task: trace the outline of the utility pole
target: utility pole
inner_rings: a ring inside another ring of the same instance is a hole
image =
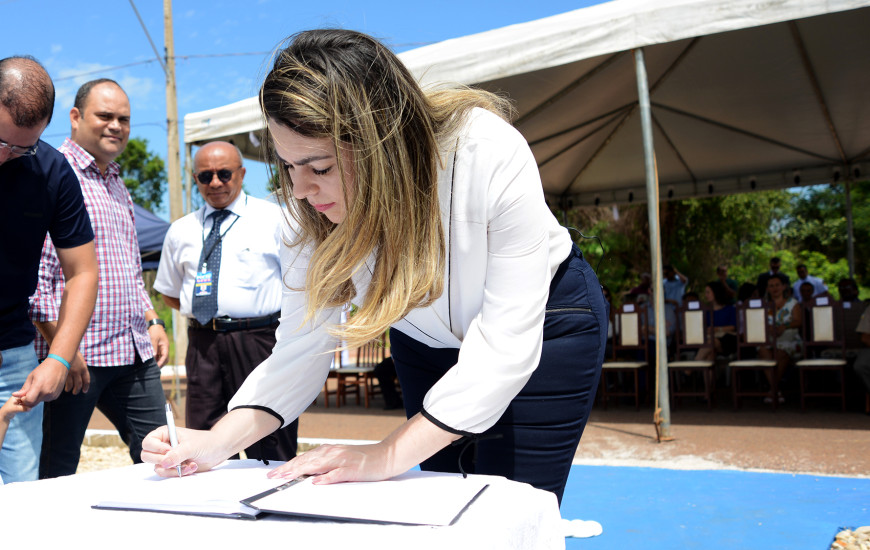
[[[170,219],[172,223],[184,215],[181,180],[179,138],[177,103],[175,73],[174,41],[172,15],[172,0],[164,0],[164,25],[167,129]],[[175,346],[175,363],[180,364],[186,355],[187,347],[187,321],[185,317],[179,314],[178,310],[173,310],[173,323]]]
[[[175,74],[175,64],[172,13],[172,0],[164,0],[164,26],[166,81],[166,106],[167,128],[170,219],[171,223],[183,216],[183,212],[180,164],[180,156],[178,122]]]

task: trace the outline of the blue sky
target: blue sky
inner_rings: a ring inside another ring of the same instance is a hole
[[[596,0],[500,1],[441,0],[437,2],[361,1],[324,0],[304,3],[275,0],[174,0],[173,11],[179,122],[186,114],[220,106],[255,95],[267,64],[269,51],[284,38],[297,31],[321,27],[339,27],[362,31],[382,39],[397,53],[431,43],[553,15],[600,3]],[[56,0],[0,0],[0,18],[4,23],[0,57],[28,53],[43,62],[54,80],[57,91],[54,119],[43,135],[43,140],[58,147],[69,133],[69,113],[77,87],[90,79],[106,77],[118,80],[131,99],[132,119],[131,137],[147,138],[151,150],[165,159],[167,149],[164,74],[129,0],[90,0],[86,2],[63,2]],[[161,57],[164,43],[162,0],[133,0]],[[247,161],[246,189],[254,196],[264,197],[267,176],[264,164]],[[168,219],[168,197],[158,215]]]

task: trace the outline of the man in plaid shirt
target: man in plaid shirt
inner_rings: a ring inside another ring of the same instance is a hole
[[[120,167],[114,160],[126,147],[130,130],[130,109],[128,97],[116,82],[104,78],[84,84],[79,90],[70,114],[71,135],[59,149],[64,155],[78,177],[87,210],[93,224],[100,273],[98,295],[93,317],[73,361],[86,363],[90,376],[90,385],[77,394],[66,392],[45,407],[43,425],[43,443],[40,461],[40,479],[75,474],[86,429],[95,406],[115,425],[129,449],[133,462],[141,462],[141,440],[149,432],[165,423],[164,398],[159,369],[168,358],[168,340],[162,322],[154,310],[142,279],[140,254],[133,216],[133,202],[119,173]],[[52,242],[47,236],[42,253],[37,291],[31,299],[31,317],[42,337],[36,340],[37,355],[44,358],[57,326],[58,305],[64,291],[63,274]]]

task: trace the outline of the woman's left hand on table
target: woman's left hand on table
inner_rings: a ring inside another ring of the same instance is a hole
[[[380,481],[397,475],[402,472],[393,472],[390,467],[385,442],[375,444],[357,445],[334,445],[326,444],[301,454],[285,464],[269,472],[268,477],[294,479],[301,476],[314,476],[313,484],[327,484],[351,481]]]

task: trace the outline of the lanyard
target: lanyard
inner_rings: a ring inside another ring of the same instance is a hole
[[[236,215],[236,217],[228,227],[221,233],[219,233],[217,237],[202,257],[202,261],[201,272],[205,272],[209,257],[214,250],[218,243],[220,243],[224,237],[234,225],[240,217],[239,215],[232,212],[229,213]],[[205,246],[206,237],[205,234],[205,210],[203,210],[202,231],[202,235],[203,249]]]

